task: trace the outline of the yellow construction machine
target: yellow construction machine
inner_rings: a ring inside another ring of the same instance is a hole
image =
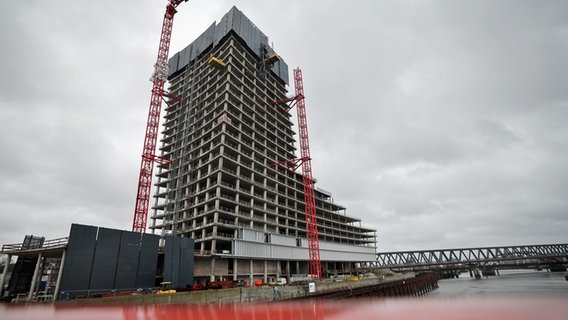
[[[176,289],[172,289],[172,283],[170,282],[161,282],[160,284],[160,288],[157,292],[156,290],[156,294],[165,294],[176,293]]]

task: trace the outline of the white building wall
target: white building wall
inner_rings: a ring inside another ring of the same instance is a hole
[[[231,255],[239,257],[248,257],[285,260],[308,260],[307,239],[300,239],[300,246],[297,246],[297,238],[288,236],[275,234],[270,234],[269,239],[270,243],[265,242],[266,238],[265,233],[256,230],[244,229],[239,229],[239,239],[232,240],[232,248]],[[320,241],[320,257],[322,261],[375,261],[375,251],[374,247],[347,245]]]
[[[271,237],[271,243],[276,245],[295,246],[296,246],[296,238],[294,237],[283,235],[276,234],[272,234]]]
[[[246,240],[247,241],[260,242],[264,242],[265,238],[265,233],[261,231],[250,229],[242,228],[238,230],[238,239]]]

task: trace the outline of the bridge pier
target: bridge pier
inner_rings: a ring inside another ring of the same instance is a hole
[[[483,268],[482,271],[482,275],[486,277],[491,276],[495,276],[497,275],[496,268]]]
[[[552,272],[563,272],[567,271],[567,270],[565,266],[561,264],[550,264],[548,267],[549,271]]]

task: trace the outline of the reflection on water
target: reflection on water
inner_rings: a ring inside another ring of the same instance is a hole
[[[517,320],[554,319],[565,320],[568,313],[568,306],[565,298],[525,298],[457,299],[420,299],[415,297],[409,298],[322,300],[313,300],[290,302],[275,302],[271,303],[223,305],[215,304],[157,304],[119,305],[95,306],[81,306],[64,304],[22,305],[0,304],[0,319],[5,320],[142,320],[310,320],[350,320],[369,319],[392,320],[419,319],[453,320],[457,319],[466,320],[493,320],[512,319]]]
[[[480,279],[471,278],[468,273],[463,273],[459,279],[445,279],[439,281],[439,288],[428,294],[428,297],[450,298],[461,297],[500,296],[498,297],[525,295],[536,295],[559,296],[568,297],[568,283],[565,279],[566,272],[538,272],[530,270],[502,270],[499,276],[491,276]]]

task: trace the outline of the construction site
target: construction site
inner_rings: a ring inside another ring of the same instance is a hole
[[[132,231],[125,231],[73,224],[69,235],[55,241],[27,235],[23,243],[3,246],[2,251],[8,261],[17,256],[17,262],[10,268],[4,267],[0,284],[0,297],[55,301],[156,287],[166,281],[179,290],[205,288],[215,282],[231,282],[246,287],[260,284],[339,278],[356,274],[359,265],[376,260],[376,230],[365,227],[361,220],[346,213],[346,208],[335,201],[332,193],[317,185],[312,169],[302,71],[296,67],[291,74],[284,59],[269,44],[268,37],[234,6],[184,49],[171,55],[169,51],[174,16],[183,0],[170,0],[166,6],[157,59],[152,77],[152,88],[142,155]]]

